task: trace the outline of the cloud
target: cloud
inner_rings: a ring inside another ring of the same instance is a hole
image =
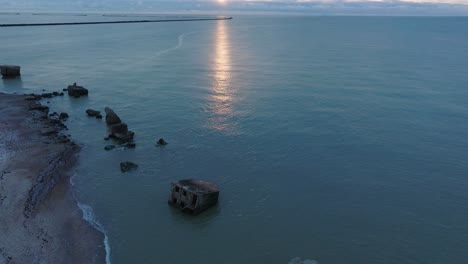
[[[15,1],[0,0],[0,5],[4,11],[40,11],[109,12],[144,12],[163,13],[167,12],[194,13],[246,13],[250,12],[265,13],[295,13],[317,15],[464,15],[468,15],[468,0],[227,0],[226,4],[221,5],[214,0],[195,0],[191,1],[183,0],[21,0]]]

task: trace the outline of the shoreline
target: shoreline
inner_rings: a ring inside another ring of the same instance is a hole
[[[40,105],[37,98],[32,100],[24,95],[13,95],[0,93],[0,240],[0,263],[35,263],[39,261],[46,263],[106,263],[106,252],[104,242],[106,235],[86,220],[83,212],[74,196],[70,180],[72,170],[78,161],[77,155],[81,149],[63,133],[68,129],[60,120],[48,116],[48,107]]]

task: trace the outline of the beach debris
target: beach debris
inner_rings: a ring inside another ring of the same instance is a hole
[[[51,127],[45,127],[47,128],[42,128],[41,131],[41,135],[43,136],[47,136],[51,135],[56,134],[58,133],[55,128]]]
[[[1,75],[2,75],[4,79],[11,78],[15,78],[21,75],[20,71],[21,67],[20,66],[12,65],[1,65],[0,68]]]
[[[88,90],[85,88],[81,86],[77,86],[75,82],[73,85],[69,85],[67,89],[69,97],[70,96],[72,96],[77,98],[81,96],[87,96],[88,94]]]
[[[135,169],[139,166],[138,165],[132,162],[127,161],[125,162],[121,162],[120,164],[120,168],[123,173],[124,173],[130,170]]]
[[[209,208],[213,206],[218,202],[219,192],[220,192],[218,187],[212,183],[207,182],[199,180],[189,179],[184,180],[180,180],[171,184],[171,192],[169,196],[168,203],[173,206],[180,208],[183,212],[191,214],[196,215]]]
[[[88,116],[93,117],[98,117],[96,116],[100,115],[100,111],[95,110],[91,109],[88,109],[85,111]]]
[[[113,149],[117,147],[113,145],[108,145],[104,147],[105,150],[109,150],[108,151]]]
[[[112,125],[121,123],[121,119],[119,117],[111,108],[107,107],[106,106],[104,110],[106,114],[106,122],[108,125]]]
[[[67,113],[63,112],[61,114],[60,112],[59,119],[61,120],[65,120],[69,118],[69,115]]]
[[[162,138],[160,138],[157,142],[157,146],[163,146],[169,144]]]

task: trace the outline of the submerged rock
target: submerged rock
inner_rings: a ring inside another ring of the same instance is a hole
[[[120,163],[120,167],[121,171],[125,173],[126,172],[130,170],[135,169],[139,166],[138,165],[132,162],[126,161],[127,162],[122,162]]]
[[[108,125],[112,125],[121,123],[121,119],[119,117],[111,108],[107,107],[105,107],[106,118],[106,122]]]
[[[88,95],[88,90],[85,88],[81,86],[77,86],[75,82],[73,85],[68,86],[68,95],[70,96],[77,97],[84,96]]]
[[[106,150],[111,150],[117,147],[113,145],[108,145],[103,148]]]
[[[128,148],[135,148],[136,147],[136,143],[132,141],[128,142],[124,145],[124,146]]]
[[[161,138],[157,141],[157,145],[159,146],[163,146],[169,144],[162,138]]]
[[[86,112],[87,115],[93,117],[98,117],[96,116],[100,115],[100,111],[95,110],[91,109],[87,109]]]

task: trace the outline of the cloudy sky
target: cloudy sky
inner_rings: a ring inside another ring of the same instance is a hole
[[[329,15],[443,15],[463,15],[468,16],[468,0],[194,0],[190,1],[186,0],[0,0],[0,12],[19,11],[30,11],[101,12],[141,12],[164,13],[217,13],[221,14],[254,13],[273,13],[296,14]]]

